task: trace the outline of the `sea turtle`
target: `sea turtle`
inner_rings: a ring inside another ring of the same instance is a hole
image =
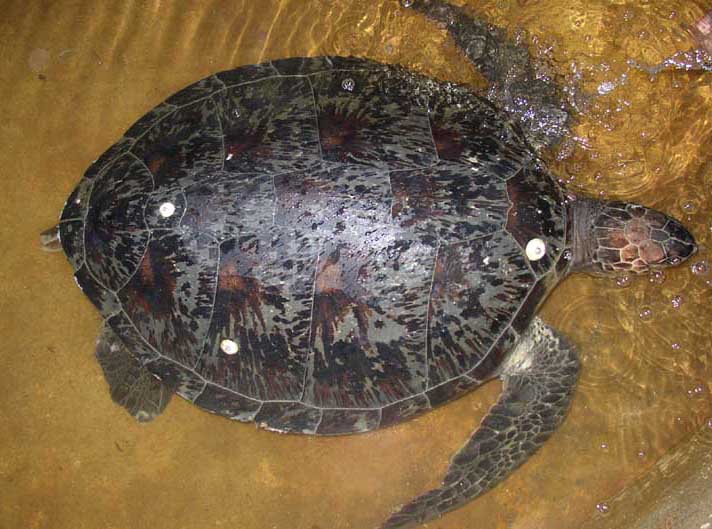
[[[498,376],[503,382],[502,396],[452,462],[441,487],[412,501],[385,522],[385,528],[412,526],[460,506],[500,482],[544,442],[564,418],[580,367],[572,343],[534,315],[556,283],[577,270],[601,274],[644,271],[682,262],[696,251],[694,239],[678,221],[640,205],[567,197],[539,158],[538,149],[555,144],[565,132],[569,116],[554,84],[537,76],[525,50],[505,41],[503,32],[439,0],[408,0],[403,3],[445,23],[459,45],[493,85],[501,109],[466,88],[424,77],[399,67],[353,57],[290,58],[217,73],[178,92],[140,119],[88,169],[63,209],[58,227],[43,238],[48,246],[59,241],[74,269],[77,283],[106,320],[96,351],[114,399],[141,421],[159,415],[174,392],[210,412],[281,432],[331,435],[370,431],[418,416]]]

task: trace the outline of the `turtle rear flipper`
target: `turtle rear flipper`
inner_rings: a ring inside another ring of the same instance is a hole
[[[169,383],[159,380],[146,369],[130,352],[116,335],[109,325],[105,324],[101,335],[97,343],[96,356],[102,368],[106,380],[109,386],[112,399],[118,404],[122,406],[139,422],[147,422],[152,420],[164,410],[174,392],[174,388]]]
[[[451,5],[442,0],[400,0],[403,6],[414,9],[431,19],[443,24],[466,56],[472,61],[478,70],[491,85],[486,97],[516,118],[533,147],[538,149],[555,146],[569,131],[569,112],[561,90],[548,75],[541,75],[526,46],[508,39],[505,30],[468,14],[462,8]]]
[[[405,528],[426,522],[461,506],[487,491],[503,480],[541,446],[562,422],[568,409],[579,370],[579,365],[575,350],[564,338],[536,317],[502,368],[503,391],[497,403],[493,406],[471,438],[452,460],[441,487],[416,498],[390,517],[381,529]]]

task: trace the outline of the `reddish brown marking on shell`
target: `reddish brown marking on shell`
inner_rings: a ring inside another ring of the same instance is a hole
[[[465,286],[466,280],[465,273],[460,265],[460,263],[451,259],[438,258],[435,262],[435,270],[433,278],[432,292],[431,299],[435,300],[443,298],[448,298],[452,300],[459,300],[467,296],[467,290]]]
[[[339,327],[351,311],[358,324],[359,332],[358,341],[362,344],[368,343],[368,319],[372,312],[366,304],[359,302],[339,289],[326,292],[322,292],[315,295],[314,306],[312,340],[312,346],[318,333],[321,337],[325,351],[329,351],[334,343],[334,339]]]
[[[438,187],[431,173],[423,172],[416,181],[401,182],[395,175],[391,180],[391,184],[394,196],[392,211],[392,216],[397,219],[403,211],[410,208],[411,212],[409,217],[399,221],[402,227],[409,227],[436,217],[443,216],[443,212],[436,207],[435,194]]]
[[[181,149],[176,145],[167,145],[159,145],[157,149],[145,156],[144,161],[152,174],[157,175],[162,170],[168,169],[173,166],[182,164],[185,160],[185,156],[181,153]]]
[[[160,171],[163,164],[166,163],[166,156],[162,154],[157,155],[149,157],[148,170],[151,171],[151,174],[158,174],[158,171]]]
[[[225,155],[227,160],[236,160],[241,157],[248,156],[253,156],[259,158],[268,158],[272,152],[265,140],[268,132],[262,127],[252,131],[242,131],[226,135],[225,140]]]
[[[160,186],[162,181],[170,181],[180,174],[181,168],[185,167],[190,164],[185,154],[179,146],[174,144],[158,145],[158,149],[145,156],[143,160],[146,166],[152,174],[157,185]]]
[[[237,322],[246,322],[250,313],[257,317],[263,330],[267,330],[262,310],[262,306],[265,296],[265,292],[259,281],[255,278],[239,275],[237,271],[237,267],[235,263],[226,263],[221,266],[218,278],[218,290],[228,294],[227,298],[226,308]]]
[[[141,262],[134,279],[131,283],[132,298],[136,304],[146,314],[152,314],[159,318],[166,318],[172,313],[174,294],[176,286],[176,279],[168,270],[170,263],[163,263],[162,259],[154,260],[148,250]]]
[[[339,257],[338,252],[335,252],[329,256],[317,274],[315,284],[316,292],[329,292],[343,289],[342,274],[341,266],[338,261]]]
[[[527,226],[522,220],[522,216],[519,210],[519,204],[524,204],[528,197],[527,190],[523,189],[511,182],[507,182],[507,192],[510,200],[513,205],[508,211],[507,216],[506,230],[515,237],[520,244],[526,244],[526,241],[536,234],[530,231]],[[527,233],[531,233],[531,236],[527,236]]]
[[[146,286],[151,286],[155,284],[155,277],[151,262],[152,262],[150,253],[146,253],[145,257],[140,264],[138,271],[139,276],[142,280],[142,283]]]
[[[432,133],[436,149],[440,158],[450,160],[458,160],[464,150],[464,148],[460,134],[456,131],[446,128],[434,125],[432,125]]]
[[[360,131],[371,125],[371,121],[367,118],[349,114],[335,110],[333,111],[327,111],[319,115],[319,129],[322,148],[325,154],[332,153],[336,155],[337,159],[344,161],[348,159],[348,154],[351,153],[357,154],[364,150],[361,139]]]
[[[358,324],[360,341],[367,344],[368,338],[368,319],[373,314],[369,306],[345,292],[346,285],[344,285],[339,250],[332,252],[317,272],[315,284],[315,292],[312,324],[311,341],[313,346],[317,334],[320,334],[326,351],[330,350],[339,326],[351,311]]]
[[[435,259],[435,265],[431,295],[431,299],[435,299],[444,298],[448,284],[446,276],[447,271],[446,266],[446,261],[443,259]]]

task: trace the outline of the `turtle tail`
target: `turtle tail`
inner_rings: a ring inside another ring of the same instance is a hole
[[[44,251],[51,252],[57,252],[62,250],[59,232],[59,224],[51,228],[44,231],[40,234],[40,240],[41,246]]]

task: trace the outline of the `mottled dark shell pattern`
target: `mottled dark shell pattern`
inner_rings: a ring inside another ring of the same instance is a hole
[[[566,268],[566,210],[561,190],[536,159],[518,129],[487,102],[462,88],[416,75],[401,68],[353,58],[325,57],[276,61],[218,73],[184,89],[148,113],[90,167],[65,206],[60,224],[61,242],[76,271],[77,282],[127,346],[155,376],[176,384],[179,395],[210,411],[238,420],[253,420],[272,430],[325,434],[360,432],[395,423],[451,400],[496,374],[497,367]],[[523,249],[533,237],[547,242],[545,258],[529,262]],[[226,353],[225,340],[237,346]]]

